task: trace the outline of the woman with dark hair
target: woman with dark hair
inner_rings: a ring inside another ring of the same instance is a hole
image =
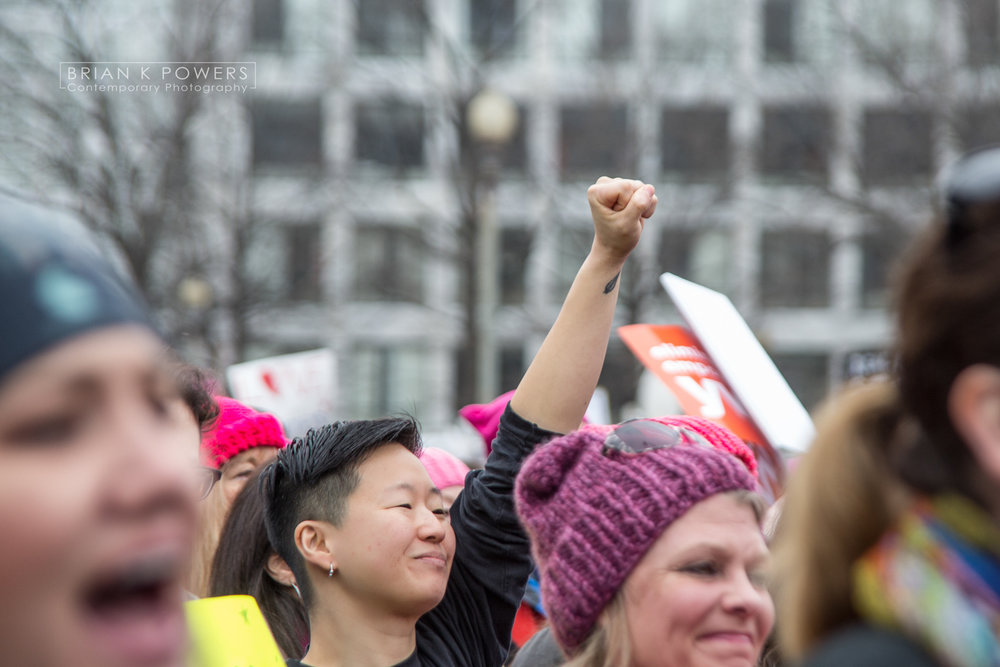
[[[968,153],[951,168],[944,183],[947,212],[921,235],[902,264],[897,296],[896,373],[892,379],[858,388],[835,399],[820,413],[816,440],[792,477],[777,535],[779,636],[788,656],[807,665],[1000,665],[1000,364],[1000,147]]]
[[[303,655],[308,642],[309,631],[307,614],[297,592],[294,577],[285,563],[270,546],[263,518],[263,501],[258,480],[261,468],[257,468],[233,502],[221,533],[211,568],[209,587],[211,596],[234,595],[250,595],[255,598],[284,657],[298,659]]]

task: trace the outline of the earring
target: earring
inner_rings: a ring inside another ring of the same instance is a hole
[[[335,570],[334,565],[331,561],[330,566],[330,568],[328,573],[328,577],[333,577]]]

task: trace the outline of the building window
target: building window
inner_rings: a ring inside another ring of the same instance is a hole
[[[807,230],[786,230],[765,231],[762,238],[761,277],[761,302],[764,307],[809,308],[828,307],[830,302],[830,288],[829,284],[831,243],[827,232]]]
[[[729,164],[729,111],[723,107],[703,107],[686,109],[665,109],[661,116],[661,158],[663,171],[694,179],[699,177],[717,179],[726,175]]]
[[[299,102],[280,102],[268,100],[258,100],[253,103],[251,109],[252,122],[253,162],[255,167],[268,166],[290,167],[297,166],[320,166],[322,162],[322,118],[320,101],[314,100]]]
[[[471,0],[469,4],[469,31],[471,43],[483,59],[488,60],[493,58],[507,56],[514,52],[517,41],[518,22],[516,12],[517,1],[511,0]]]
[[[848,39],[859,49],[864,60],[871,66],[888,72],[907,62],[928,61],[936,57],[935,32],[938,17],[936,0],[867,0],[858,4],[859,14],[855,22],[846,27]]]
[[[355,265],[355,298],[359,301],[390,301],[420,303],[423,298],[423,272],[425,264],[425,247],[418,230],[410,227],[383,225],[365,225],[357,227],[354,259]]]
[[[890,304],[890,270],[904,249],[909,236],[896,226],[881,225],[866,232],[859,240],[862,260],[861,287],[861,303],[864,308],[882,309]]]
[[[419,419],[425,414],[432,398],[427,391],[428,363],[427,351],[418,346],[406,345],[397,346],[357,344],[353,349],[349,363],[352,370],[349,397],[351,414],[354,418],[365,419],[377,418],[390,414],[408,413]]]
[[[830,133],[830,113],[826,108],[786,107],[764,109],[764,115],[761,162],[760,169],[767,175],[791,179],[800,179],[804,177],[821,177],[826,174]]]
[[[355,154],[359,162],[392,168],[398,171],[420,167],[424,164],[424,111],[420,105],[397,101],[361,102],[356,109],[356,135]]]
[[[765,0],[763,9],[764,13],[763,29],[764,49],[764,57],[769,62],[792,62],[795,58],[793,35],[794,14],[796,5],[792,0]]]
[[[279,44],[283,41],[285,19],[283,0],[253,0],[252,33],[253,42],[258,45],[266,45]]]
[[[603,59],[616,59],[628,56],[631,48],[631,0],[601,0],[600,43],[599,55]]]
[[[524,303],[526,295],[526,281],[525,276],[528,258],[531,250],[532,234],[527,228],[510,227],[501,229],[500,240],[500,265],[499,288],[501,303],[505,305],[518,305]]]
[[[956,122],[956,132],[964,150],[991,144],[1000,143],[1000,106],[996,105],[966,108],[959,113]]]
[[[682,62],[723,64],[731,62],[736,44],[733,4],[730,0],[663,0],[653,3],[658,40],[656,51],[661,60]]]
[[[321,238],[319,224],[295,224],[285,228],[287,251],[288,299],[292,301],[318,301],[321,296],[321,276],[322,272],[321,253]]]
[[[863,180],[868,184],[894,184],[910,182],[917,178],[925,178],[932,172],[932,119],[929,112],[891,109],[867,110],[864,116]]]
[[[560,59],[570,62],[576,62],[587,59],[614,60],[628,57],[631,51],[631,0],[557,0],[552,4],[553,22],[560,27],[552,34],[555,52]]]
[[[635,156],[627,116],[627,108],[622,105],[601,105],[603,106],[566,107],[561,110],[561,133],[560,137],[562,173],[565,177],[584,180],[591,180],[608,173],[634,173]]]
[[[813,410],[826,396],[829,390],[829,356],[822,353],[774,353],[770,355],[777,368],[807,411]]]
[[[591,247],[593,239],[593,226],[585,226],[582,222],[577,226],[564,226],[560,228],[556,271],[557,271],[554,287],[556,291],[551,300],[557,303],[561,303],[566,295],[583,261]]]
[[[657,259],[659,272],[669,272],[691,281],[719,291],[725,292],[728,288],[732,263],[730,234],[720,229],[711,230],[677,229],[667,228],[661,233]]]
[[[408,0],[404,2],[397,0],[356,0],[358,33],[357,38],[357,47],[359,52],[366,55],[412,56],[422,54],[424,49],[424,41],[427,31],[427,18],[425,4],[420,0]]]
[[[526,369],[524,350],[522,345],[520,343],[513,345],[506,345],[501,347],[499,351],[500,374],[499,375],[500,384],[499,391],[502,393],[516,388],[518,385]]]
[[[997,65],[1000,60],[1000,17],[997,0],[965,0],[963,4],[964,8],[964,27],[966,42],[967,63],[972,66],[986,66]]]

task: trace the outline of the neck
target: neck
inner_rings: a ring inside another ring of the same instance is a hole
[[[309,613],[310,629],[310,647],[301,661],[315,667],[389,667],[402,661],[411,655],[416,647],[415,625],[418,617],[398,616],[368,605],[360,604],[346,596],[340,595],[337,599],[315,602]]]

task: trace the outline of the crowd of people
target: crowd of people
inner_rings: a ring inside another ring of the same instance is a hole
[[[290,440],[277,417],[230,398],[203,371],[184,363],[163,341],[143,301],[76,223],[46,209],[8,201],[0,207],[0,582],[0,644],[4,665],[184,666],[190,652],[186,599],[232,595],[253,596],[282,657],[291,667],[548,667],[661,667],[696,665],[998,665],[1000,660],[1000,341],[1000,262],[1000,148],[972,152],[953,165],[942,185],[945,205],[901,262],[897,285],[898,323],[891,374],[832,395],[818,415],[816,440],[790,476],[779,513],[764,501],[751,448],[724,427],[699,417],[655,415],[614,425],[589,424],[583,417],[600,375],[613,323],[622,269],[659,203],[653,187],[638,180],[602,177],[587,190],[595,237],[551,328],[514,392],[462,412],[483,436],[488,458],[477,469],[423,442],[416,420],[403,416],[334,422]]]

